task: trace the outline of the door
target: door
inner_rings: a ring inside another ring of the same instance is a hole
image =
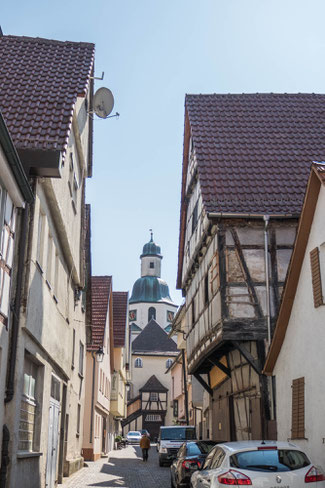
[[[60,380],[56,376],[52,375],[51,382],[51,394],[49,406],[48,448],[47,453],[46,480],[46,488],[54,488],[57,480],[57,468],[58,452],[59,428],[60,406]]]

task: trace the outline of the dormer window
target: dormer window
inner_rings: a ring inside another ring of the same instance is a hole
[[[154,262],[150,262],[150,269],[154,269]]]

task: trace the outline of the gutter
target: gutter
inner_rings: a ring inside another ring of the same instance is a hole
[[[89,441],[92,445],[93,426],[94,408],[94,402],[95,382],[95,373],[96,359],[93,351],[91,351],[91,353],[93,360],[93,366],[92,385],[92,389],[91,404],[91,408],[90,427],[90,437]]]
[[[264,219],[265,215],[266,214],[254,213],[242,213],[220,212],[208,212],[206,216],[210,219],[221,218],[247,218],[260,219]],[[299,218],[300,214],[288,213],[286,214],[268,214],[268,217],[273,219],[277,219],[290,218],[295,219]]]

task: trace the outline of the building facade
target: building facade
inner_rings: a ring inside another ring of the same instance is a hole
[[[272,387],[262,373],[266,353],[265,344],[270,342],[291,255],[311,159],[322,158],[325,149],[322,135],[310,117],[311,113],[317,114],[320,106],[324,106],[325,96],[303,95],[190,95],[186,97],[178,278],[178,286],[185,296],[186,344],[188,371],[204,386],[203,411],[204,437],[220,440],[243,440],[275,437],[275,425],[271,399]],[[310,133],[316,140],[311,142]]]
[[[324,305],[325,287],[325,233],[324,222],[325,188],[325,164],[313,164],[308,184],[294,249],[274,335],[264,370],[267,375],[272,375],[276,393],[274,400],[277,423],[277,439],[282,440],[291,440],[307,453],[315,464],[325,466],[325,448],[323,431],[324,419],[323,411],[320,407],[324,399],[324,378],[322,372],[322,357],[319,353],[325,345],[324,322],[325,318]]]
[[[9,365],[11,380],[5,406],[4,421],[9,433],[8,463],[5,474],[6,486],[53,487],[82,466],[82,424],[85,390],[84,385],[87,319],[84,299],[86,266],[85,259],[85,181],[91,175],[92,161],[92,121],[87,114],[92,102],[92,75],[94,56],[94,44],[74,43],[3,35],[0,39],[1,63],[1,92],[0,101],[5,119],[9,128],[28,177],[32,178],[35,200],[29,209],[27,220],[27,237],[24,252],[24,269],[19,304],[16,312],[19,319],[17,340],[13,346],[16,361]],[[21,110],[17,120],[18,109],[28,104],[29,110]],[[35,55],[39,61],[35,69]],[[16,75],[11,70],[15,65]]]

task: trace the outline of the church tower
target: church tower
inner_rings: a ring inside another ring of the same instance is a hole
[[[178,306],[171,299],[167,283],[161,279],[161,267],[162,259],[161,248],[153,240],[153,235],[151,231],[151,240],[143,246],[143,250],[140,257],[141,261],[141,277],[134,283],[131,296],[129,302],[129,319],[132,336],[132,340],[141,332],[151,319],[154,319],[167,334],[170,330],[173,319]]]

